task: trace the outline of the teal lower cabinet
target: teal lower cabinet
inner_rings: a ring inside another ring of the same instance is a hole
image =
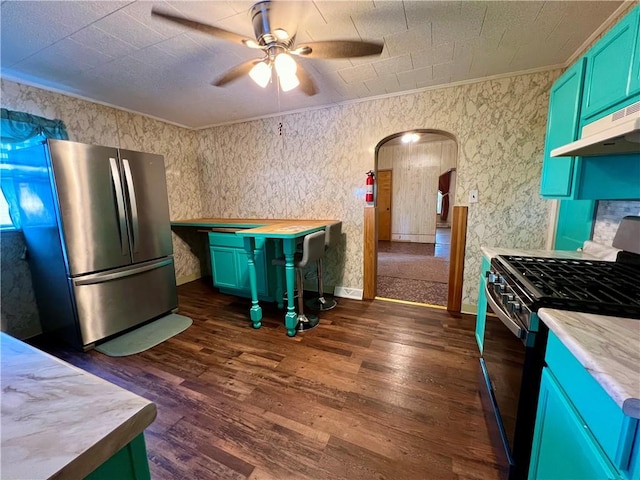
[[[621,409],[564,345],[554,333],[550,331],[545,359],[547,366],[543,369],[538,405],[529,474],[529,480],[602,480],[607,479],[638,480],[640,476],[640,440],[637,419],[626,416]]]
[[[599,480],[619,478],[617,474],[594,438],[549,370],[545,368],[542,376],[535,434],[531,459],[530,479],[566,479]]]
[[[150,480],[150,472],[147,457],[145,443],[143,434],[140,434],[124,447],[85,478],[85,480]]]
[[[490,268],[490,260],[483,256],[482,260],[479,285],[476,322],[475,333],[476,340],[481,354],[483,353],[483,349],[485,328],[487,311],[487,301],[485,292],[486,278],[486,273]]]
[[[222,293],[251,298],[247,254],[244,248],[244,242],[243,238],[232,233],[209,232],[209,245],[213,283]],[[272,267],[271,262],[275,256],[275,246],[272,241],[261,239],[256,239],[254,258],[256,268],[258,296],[262,300],[271,301],[275,299],[276,278],[275,267]]]

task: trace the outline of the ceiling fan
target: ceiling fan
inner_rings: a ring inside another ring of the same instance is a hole
[[[216,37],[262,51],[264,56],[238,64],[211,83],[216,86],[222,87],[248,74],[257,84],[264,88],[271,80],[274,68],[282,91],[289,91],[300,85],[302,91],[309,96],[316,94],[317,90],[313,80],[303,66],[296,62],[294,57],[314,59],[331,59],[360,57],[380,54],[383,49],[383,43],[348,40],[339,40],[312,42],[307,42],[300,45],[295,44],[296,32],[272,26],[274,4],[271,0],[257,2],[250,10],[255,35],[254,39],[185,17],[157,9],[152,7],[152,15]],[[285,2],[274,2],[279,5],[283,5]]]

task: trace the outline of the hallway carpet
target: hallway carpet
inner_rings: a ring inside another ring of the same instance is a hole
[[[378,246],[378,259],[377,296],[381,297],[443,306],[447,305],[449,264],[448,256],[448,245],[379,241]],[[445,252],[441,257],[440,252]]]

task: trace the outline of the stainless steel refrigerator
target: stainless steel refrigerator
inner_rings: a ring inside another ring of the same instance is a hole
[[[19,200],[21,221],[42,325],[45,334],[57,335],[78,348],[89,349],[97,342],[167,313],[177,308],[177,295],[164,162],[163,156],[108,147],[58,140],[49,140],[42,144],[11,152],[8,161],[13,167],[14,187]]]

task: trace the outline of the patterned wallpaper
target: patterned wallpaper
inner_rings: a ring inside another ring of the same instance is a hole
[[[337,218],[343,220],[344,239],[342,245],[328,256],[327,283],[353,288],[363,288],[363,221],[365,172],[373,168],[375,145],[390,134],[418,128],[444,130],[455,135],[459,146],[456,204],[465,205],[470,190],[479,189],[479,202],[470,206],[469,211],[463,294],[463,303],[475,305],[477,297],[477,277],[480,267],[480,246],[544,248],[550,204],[539,197],[539,187],[549,88],[561,72],[557,70],[426,91],[413,94],[321,109],[199,131],[204,180],[204,211],[213,216],[256,216],[292,218]]]
[[[194,218],[202,215],[202,190],[200,168],[197,152],[196,132],[142,116],[2,79],[0,83],[2,106],[11,110],[22,111],[53,119],[61,119],[66,126],[71,141],[119,147],[162,154],[165,160],[171,218]],[[14,232],[3,232],[1,236],[2,250],[2,309],[0,313],[2,320],[2,330],[22,338],[40,333],[37,310],[33,298],[30,273],[26,263],[17,253],[24,249],[24,240],[21,234]],[[200,273],[200,260],[190,251],[199,249],[199,244],[185,234],[186,241],[174,234],[174,251],[177,277],[197,277]]]

